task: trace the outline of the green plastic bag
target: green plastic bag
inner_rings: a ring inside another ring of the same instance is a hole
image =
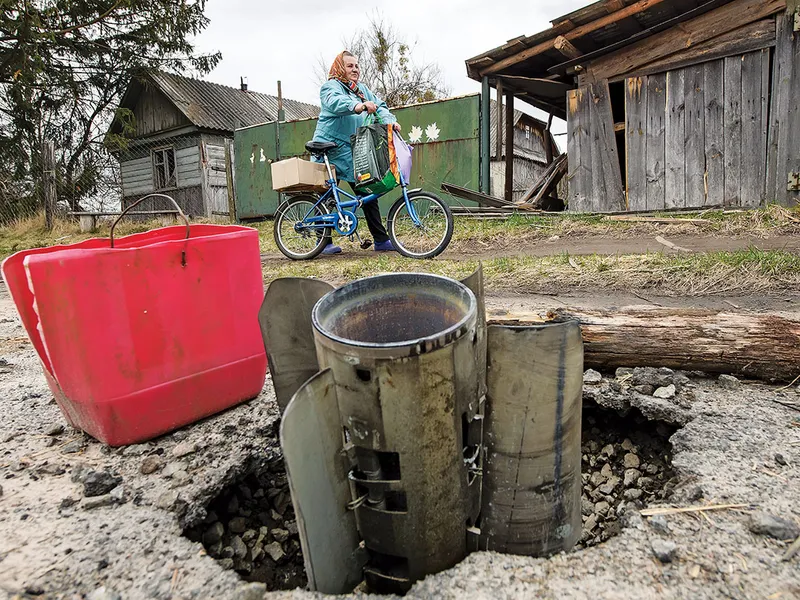
[[[353,157],[355,189],[361,194],[383,194],[395,188],[398,183],[397,178],[391,167],[389,133],[390,124],[375,123],[374,115],[369,115],[364,122],[351,137],[351,142]]]

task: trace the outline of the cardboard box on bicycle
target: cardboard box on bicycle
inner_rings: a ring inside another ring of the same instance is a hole
[[[312,162],[294,157],[271,163],[272,184],[273,190],[282,192],[295,191],[312,191],[321,193],[328,189],[326,182],[328,176],[325,164]],[[331,167],[335,178],[335,167]]]

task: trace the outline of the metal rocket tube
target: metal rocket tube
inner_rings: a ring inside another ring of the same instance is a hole
[[[479,387],[474,345],[477,339],[478,314],[476,297],[465,285],[446,278],[422,274],[394,274],[363,279],[329,293],[314,307],[312,319],[320,369],[330,369],[334,381],[346,451],[351,460],[350,478],[356,522],[369,557],[363,573],[374,591],[402,592],[424,576],[451,567],[467,555],[466,529],[480,492],[480,479],[470,475],[470,463],[465,459],[466,433],[477,412]]]

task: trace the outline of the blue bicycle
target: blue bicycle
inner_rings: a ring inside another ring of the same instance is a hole
[[[368,240],[362,240],[357,231],[359,222],[355,211],[364,204],[377,201],[381,194],[373,194],[362,196],[348,194],[338,186],[332,173],[327,153],[336,147],[336,143],[311,141],[306,144],[306,148],[314,157],[323,157],[328,173],[328,188],[321,196],[314,194],[301,194],[292,196],[277,208],[274,224],[274,237],[279,250],[290,259],[299,260],[312,259],[321,253],[334,231],[339,235],[358,240],[362,248],[368,248],[372,243]],[[409,190],[401,175],[402,196],[390,207],[387,219],[387,231],[394,247],[403,256],[421,259],[432,258],[444,251],[452,237],[454,220],[449,206],[435,194],[423,191],[419,188]]]

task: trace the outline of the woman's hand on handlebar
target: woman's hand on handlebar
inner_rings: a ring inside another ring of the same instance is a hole
[[[366,110],[369,114],[373,114],[377,112],[378,106],[373,102],[367,101],[356,106],[356,113],[360,114]]]

